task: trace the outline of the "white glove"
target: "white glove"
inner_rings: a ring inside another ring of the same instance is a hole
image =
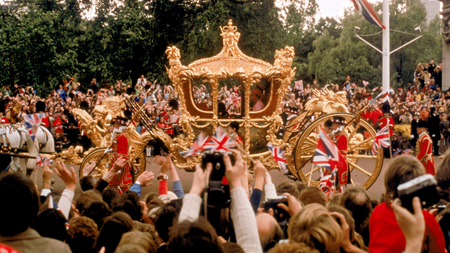
[[[432,137],[435,137],[435,134],[433,134]]]
[[[104,153],[105,154],[113,151],[113,149],[111,148],[107,148]]]
[[[411,138],[414,138],[414,135],[411,135]]]

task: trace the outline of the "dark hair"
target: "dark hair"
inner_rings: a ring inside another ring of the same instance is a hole
[[[99,233],[97,224],[93,220],[87,217],[81,216],[79,217],[73,218],[69,221],[70,227],[67,231],[68,237],[67,242],[71,249],[73,253],[92,253],[96,252],[94,248],[95,241]]]
[[[299,195],[298,188],[295,182],[291,180],[283,180],[278,186],[276,190],[278,195],[282,195],[284,193],[288,193],[297,198],[298,198]]]
[[[82,211],[81,215],[88,217],[95,221],[97,225],[97,227],[101,228],[103,224],[105,218],[109,216],[111,214],[111,210],[110,209],[106,203],[102,201],[94,200],[96,201],[90,202],[90,204]]]
[[[302,191],[299,196],[299,199],[305,206],[309,204],[316,203],[320,204],[323,206],[325,206],[327,201],[326,202],[326,198],[322,191],[317,187],[308,187],[303,190]]]
[[[106,218],[104,223],[97,238],[95,245],[95,249],[98,251],[104,246],[106,250],[105,253],[113,253],[115,250],[123,234],[132,230],[133,228],[133,223],[131,217],[127,214],[123,212],[118,212]]]
[[[80,185],[82,190],[85,191],[94,189],[94,180],[93,176],[85,176],[80,178]],[[66,137],[65,135],[64,137]]]
[[[66,220],[64,216],[59,210],[55,209],[47,209],[39,214],[32,224],[31,228],[35,229],[41,236],[51,238],[62,241],[65,241],[67,238],[67,232],[65,224]]]
[[[76,207],[81,214],[87,206],[93,201],[97,200],[101,201],[102,200],[101,195],[98,191],[94,190],[90,190],[83,192],[79,197],[76,202]]]
[[[113,201],[120,196],[120,195],[116,189],[106,187],[103,191],[102,196],[103,201],[111,208],[112,204]]]
[[[2,204],[2,208],[0,208],[0,236],[12,236],[25,231],[30,226],[37,215],[39,208],[39,198],[35,186],[31,180],[20,173],[3,173],[0,177],[0,203]]]
[[[444,158],[436,173],[435,177],[438,185],[442,190],[448,190],[446,189],[450,188],[450,155],[447,153]]]
[[[224,252],[222,246],[214,229],[206,219],[201,216],[199,219],[193,222],[185,221],[177,224],[171,229],[169,233],[170,237],[167,248],[168,252],[216,252],[220,253]]]
[[[169,239],[169,231],[170,227],[171,227],[177,223],[179,212],[180,214],[182,204],[181,199],[177,199],[170,202],[163,207],[162,210],[160,214],[157,218],[155,223],[155,227],[161,239],[166,243]]]
[[[115,212],[119,211],[123,211],[130,215],[130,217],[134,220],[140,220],[142,216],[141,206],[139,202],[139,197],[137,193],[132,191],[128,191],[124,193],[120,197],[113,200],[112,203],[112,210]]]
[[[355,231],[361,234],[364,229],[368,226],[370,217],[372,212],[372,204],[371,200],[366,191],[362,188],[348,188],[343,194],[340,203],[345,208],[350,211],[355,222]]]

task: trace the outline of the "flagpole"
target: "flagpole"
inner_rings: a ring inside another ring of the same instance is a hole
[[[383,93],[387,93],[387,96],[384,96],[383,102],[389,102],[389,98],[390,94],[389,95],[390,85],[390,21],[389,4],[389,0],[383,0],[383,7],[382,5],[383,13],[383,23],[385,27],[383,30],[382,37],[383,35],[382,42],[383,55],[382,58],[382,81]],[[389,158],[393,159],[392,158],[392,151],[391,138],[390,134],[389,135]],[[385,116],[387,124],[388,134],[390,131],[390,126],[389,117]]]
[[[388,92],[388,95],[389,94],[390,84],[390,30],[389,7],[389,0],[383,0],[383,7],[382,5],[383,13],[383,24],[385,28],[382,33],[382,41],[382,53],[383,57],[382,58],[382,81],[383,93]],[[389,99],[389,95],[387,96],[385,97],[385,101]]]

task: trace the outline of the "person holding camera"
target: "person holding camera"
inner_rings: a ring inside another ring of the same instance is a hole
[[[400,197],[398,186],[425,174],[424,168],[419,160],[411,156],[403,155],[392,160],[387,169],[384,178],[385,192],[385,202],[378,205],[374,210],[371,216],[369,224],[370,239],[369,246],[369,252],[373,253],[380,252],[404,252],[406,248],[407,242],[401,228],[402,224],[397,221],[395,212],[398,212],[399,204],[398,198]],[[423,209],[423,218],[426,228],[425,233],[421,235],[422,240],[416,242],[429,252],[446,252],[445,247],[445,241],[441,230],[433,215]],[[415,203],[413,202],[414,210],[418,211]],[[424,127],[419,127],[422,131]]]
[[[246,185],[242,185],[242,176],[248,176],[242,172],[246,169],[240,152],[235,150],[231,150],[233,154],[235,162],[233,166],[228,154],[223,155],[223,162],[225,165],[225,175],[230,187],[231,207],[231,216],[234,228],[237,244],[246,252],[262,252],[256,221],[255,215],[247,196],[245,189]],[[202,202],[203,191],[208,187],[207,183],[213,169],[213,165],[209,162],[203,170],[201,164],[197,164],[193,179],[192,187],[189,193],[184,196],[182,208],[178,219],[178,223],[182,223],[187,221],[193,224],[198,219]],[[170,241],[168,248],[171,248]]]
[[[426,170],[427,174],[435,175],[435,170],[436,172],[433,156],[433,141],[427,133],[428,124],[424,121],[420,120],[419,121],[417,125],[417,132],[419,136],[417,141],[416,148],[416,152],[417,158],[422,164]]]

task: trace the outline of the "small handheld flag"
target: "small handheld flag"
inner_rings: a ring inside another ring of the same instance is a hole
[[[273,156],[275,160],[281,169],[286,172],[288,171],[287,166],[287,161],[285,155],[285,150],[281,148],[276,147],[271,143],[269,142],[267,145]]]
[[[338,172],[339,184],[346,184],[348,177],[347,173],[348,171],[347,164],[344,158],[337,148],[335,144],[325,132],[321,127],[319,135],[319,139],[315,150],[315,154],[313,158],[313,163],[322,167],[328,169],[329,172],[332,172],[332,168],[337,168]]]
[[[390,144],[389,137],[389,132],[387,126],[386,126],[383,128],[376,134],[375,139],[373,143],[372,149],[372,153],[375,155],[378,154],[378,149],[381,147],[387,148]]]
[[[35,136],[40,125],[43,117],[46,116],[42,113],[36,113],[32,114],[29,114],[24,117],[24,123],[29,132],[30,136],[34,142]]]
[[[205,151],[209,151],[214,152],[214,151],[225,152],[229,152],[230,149],[238,145],[237,141],[227,133],[225,129],[218,127],[214,135],[208,138],[203,132],[199,134],[196,140],[191,146],[189,150],[181,152],[179,153],[185,158],[191,157]]]
[[[49,159],[48,158],[44,156],[45,157],[42,157],[38,155],[36,159],[36,164],[39,166],[49,166],[49,168],[52,164],[53,160]]]

